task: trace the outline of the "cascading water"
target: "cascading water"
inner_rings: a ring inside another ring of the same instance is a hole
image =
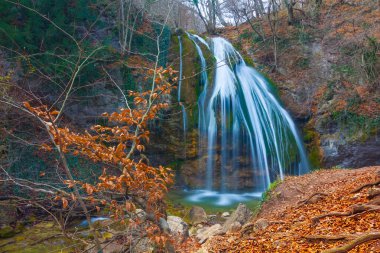
[[[201,73],[200,77],[203,88],[198,100],[199,115],[198,119],[199,143],[199,157],[205,156],[207,158],[204,185],[204,189],[195,191],[189,198],[192,202],[214,199],[216,205],[225,205],[251,197],[259,197],[269,187],[270,183],[278,178],[283,179],[285,174],[302,174],[308,172],[308,162],[302,142],[299,136],[295,125],[290,116],[277,100],[272,91],[268,80],[254,69],[246,65],[242,57],[229,42],[222,38],[212,38],[209,46],[202,38],[188,33],[188,37],[194,42],[200,59],[201,67]],[[212,52],[216,61],[213,85],[208,84],[206,61],[199,43],[206,45]],[[248,193],[237,192],[242,188],[250,189]],[[242,183],[240,178],[246,177],[250,177]],[[242,170],[243,167],[248,168],[249,172]]]

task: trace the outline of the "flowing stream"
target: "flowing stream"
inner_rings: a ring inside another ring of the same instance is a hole
[[[286,174],[298,175],[306,173],[309,167],[307,157],[296,127],[288,112],[284,109],[277,99],[270,83],[267,79],[253,68],[247,65],[237,50],[225,39],[218,37],[209,39],[208,44],[203,38],[190,34],[186,34],[193,42],[199,57],[201,66],[200,82],[202,90],[198,99],[199,158],[204,157],[207,161],[204,166],[206,167],[204,178],[204,188],[189,192],[187,199],[194,202],[205,201],[213,201],[217,205],[225,205],[251,198],[260,197],[275,179],[283,179]],[[201,47],[203,43],[203,50],[210,50],[215,59],[214,66],[208,66]],[[207,67],[214,68],[213,84],[209,83]],[[180,69],[180,78],[182,73],[182,60],[181,58]],[[180,44],[181,56],[182,59],[182,43]],[[246,185],[243,192],[241,191],[242,185]],[[178,99],[180,100],[180,85]],[[186,116],[185,110],[182,116]]]

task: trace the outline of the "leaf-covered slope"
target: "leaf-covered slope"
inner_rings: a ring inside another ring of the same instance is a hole
[[[362,235],[380,233],[380,210],[379,202],[380,195],[374,194],[380,190],[378,185],[365,187],[361,189],[357,188],[370,183],[379,182],[380,167],[369,167],[355,170],[322,170],[299,177],[289,177],[270,193],[269,200],[264,203],[260,212],[250,224],[244,226],[239,233],[215,237],[202,246],[212,252],[319,252],[350,243]],[[380,252],[380,240],[372,240],[356,247],[352,252]],[[267,227],[259,229],[254,225],[259,220],[265,219],[268,223]]]

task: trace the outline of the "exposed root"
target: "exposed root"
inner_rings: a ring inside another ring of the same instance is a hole
[[[380,196],[380,188],[373,188],[375,189],[370,189],[368,192],[368,199],[373,199],[379,196]]]
[[[298,205],[297,208],[305,204],[314,203],[318,201],[318,200],[328,196],[328,194],[319,192],[318,192],[316,193],[315,193],[310,196],[306,199],[299,202],[298,201]],[[319,199],[315,200],[316,196]],[[314,201],[311,200],[314,199]]]
[[[350,216],[361,213],[374,210],[380,210],[380,206],[376,205],[362,204],[351,205],[351,209],[350,211],[342,212],[332,212],[313,217],[312,220],[313,224],[315,224],[320,221],[319,220],[327,217],[338,216],[338,217],[345,216]]]
[[[357,238],[357,236],[350,234],[344,234],[340,235],[313,235],[305,236],[304,238],[311,241],[318,241],[320,240],[325,241],[329,241],[346,240],[351,240]]]
[[[380,205],[380,196],[377,197],[368,202],[368,204],[373,205]]]
[[[369,241],[380,239],[380,232],[374,232],[366,234],[360,236],[348,243],[340,247],[338,247],[323,251],[322,253],[344,253],[348,252],[353,249],[357,246],[361,244],[365,243]]]
[[[359,187],[352,191],[350,192],[353,193],[357,193],[361,191],[361,190],[365,188],[374,186],[379,185],[380,185],[380,179],[376,181],[376,182],[365,184]]]

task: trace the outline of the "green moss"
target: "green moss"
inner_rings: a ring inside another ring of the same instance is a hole
[[[378,133],[378,129],[380,129],[380,116],[373,118],[364,115],[360,115],[354,112],[348,111],[338,111],[332,113],[331,117],[333,121],[337,123],[339,128],[346,133],[346,137],[347,137],[349,141],[366,141],[369,137]]]
[[[342,74],[346,76],[351,76],[357,74],[357,73],[353,66],[352,66],[348,64],[336,64],[332,66],[332,69],[336,72]]]
[[[0,238],[8,238],[12,237],[17,234],[17,231],[11,227],[10,226],[6,226],[0,229]]]
[[[244,55],[243,58],[246,64],[254,67],[255,65],[255,64],[252,58]]]
[[[274,190],[281,184],[282,180],[278,178],[278,179],[274,181],[270,184],[268,188],[263,194],[262,202],[264,202],[268,201],[271,197],[273,193]]]
[[[55,223],[51,222],[42,222],[30,227],[25,229],[21,232],[10,237],[6,239],[1,240],[0,245],[2,252],[16,253],[17,252],[35,253],[48,252],[61,252],[65,253],[74,252],[76,248],[79,250],[84,249],[84,246],[76,241],[61,236],[61,232],[59,228]]]
[[[313,146],[310,150],[309,148],[308,156],[311,167],[315,170],[321,168],[321,157],[319,147]]]
[[[319,146],[320,146],[320,141],[319,134],[314,128],[310,127],[309,123],[304,129],[304,133],[303,137],[305,145],[306,145],[309,162],[310,165],[313,170],[321,168],[322,155],[321,154]]]
[[[300,58],[299,60],[297,60],[296,64],[299,68],[304,69],[305,69],[309,68],[310,64],[310,59],[305,57]]]
[[[186,207],[181,205],[175,205],[169,201],[167,199],[167,207],[166,211],[168,215],[170,215],[180,217],[187,223],[189,224],[190,222],[189,211],[190,213],[190,207]]]
[[[176,171],[179,171],[183,164],[183,160],[173,160],[173,161],[166,165],[166,167],[168,167]]]

